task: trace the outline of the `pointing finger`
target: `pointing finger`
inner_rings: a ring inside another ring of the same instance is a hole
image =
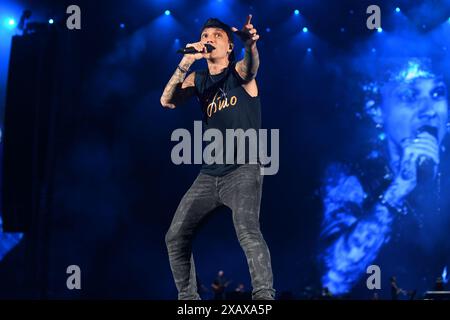
[[[252,16],[250,13],[247,17],[246,25],[250,24],[252,17]]]

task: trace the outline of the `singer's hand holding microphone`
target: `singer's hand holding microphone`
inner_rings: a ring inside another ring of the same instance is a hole
[[[179,53],[184,54],[183,59],[184,60],[189,62],[192,63],[196,61],[206,57],[206,54],[210,53],[214,48],[215,47],[210,44],[199,42],[195,42],[197,43],[190,43],[186,45],[186,47],[177,51]]]
[[[433,179],[437,171],[437,167],[440,161],[438,140],[436,136],[426,130],[417,134],[415,138],[409,138],[403,139],[402,143],[403,153],[400,160],[400,164],[398,173],[391,186],[391,194],[396,202],[402,202],[406,196],[415,189],[419,181],[418,178],[429,181]]]

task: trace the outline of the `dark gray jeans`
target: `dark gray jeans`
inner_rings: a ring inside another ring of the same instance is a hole
[[[260,230],[259,217],[263,177],[260,173],[260,166],[247,164],[239,167],[235,170],[221,177],[212,176],[200,173],[190,188],[181,200],[166,236],[166,243],[168,251],[170,264],[177,289],[178,289],[178,300],[200,300],[197,290],[195,267],[191,249],[191,244],[196,228],[204,217],[215,208],[222,205],[229,207],[232,211],[233,223],[241,246],[245,253],[250,273],[253,288],[252,299],[273,299],[275,292],[273,288],[273,279],[270,256],[268,248]]]

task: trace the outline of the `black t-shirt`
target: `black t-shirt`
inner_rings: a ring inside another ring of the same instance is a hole
[[[222,155],[223,164],[215,163],[202,165],[201,172],[215,176],[222,176],[230,172],[240,166],[237,162],[238,150],[236,139],[234,146],[234,157],[232,163],[227,163],[226,154],[226,129],[241,129],[245,131],[248,129],[255,129],[257,134],[261,126],[261,115],[259,94],[257,97],[251,97],[242,86],[245,82],[235,70],[235,63],[230,63],[228,67],[222,73],[215,75],[211,75],[208,70],[196,71],[195,80],[196,93],[202,107],[203,119],[203,127],[205,131],[209,129],[217,129],[222,133],[223,141],[223,146],[215,156],[219,157],[221,151]],[[245,153],[245,163],[249,163],[248,151],[250,150],[246,144]]]

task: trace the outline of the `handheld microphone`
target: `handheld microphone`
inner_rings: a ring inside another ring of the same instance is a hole
[[[434,177],[436,164],[434,160],[426,156],[420,156],[417,160],[417,180],[419,184],[424,183],[433,179]],[[418,134],[423,132],[427,132],[433,136],[437,139],[437,129],[433,127],[429,126],[424,126],[418,129]]]
[[[193,54],[200,53],[202,52],[198,51],[193,47],[186,47],[184,48],[180,49],[176,52],[178,53],[185,54]],[[210,44],[206,43],[207,44],[204,44],[207,50],[207,53],[209,53],[216,48]]]

